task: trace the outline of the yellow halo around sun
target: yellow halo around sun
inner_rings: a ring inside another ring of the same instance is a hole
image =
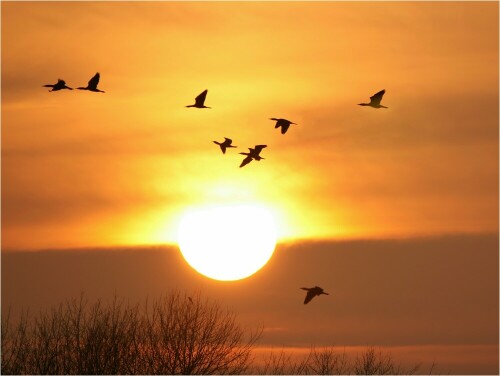
[[[246,204],[234,204],[228,205],[208,206],[191,210],[184,214],[179,224],[178,237],[178,244],[184,258],[188,264],[201,274],[213,279],[227,281],[243,279],[253,274],[263,267],[271,257],[275,249],[277,237],[275,220],[269,210],[261,206]]]

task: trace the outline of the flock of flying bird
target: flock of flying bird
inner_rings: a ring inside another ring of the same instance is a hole
[[[246,155],[245,159],[240,163],[240,168],[248,164],[253,160],[259,161],[263,159],[260,155],[261,151],[268,146],[266,145],[255,145],[255,148],[248,148],[249,152],[245,153],[243,152],[238,154]],[[382,108],[389,108],[380,104],[382,98],[386,90],[382,90],[371,96],[369,103],[360,103],[359,106],[369,106],[377,109]],[[306,290],[307,292],[304,302],[306,304],[312,300],[315,296],[328,295],[321,287],[316,286],[311,288],[302,287],[301,289]],[[100,74],[96,73],[88,82],[87,87],[77,87],[76,89],[103,93],[105,92],[97,88],[100,78]],[[275,121],[276,121],[275,128],[281,128],[281,133],[285,134],[291,125],[296,123],[283,118],[273,118],[275,117],[269,119]],[[195,104],[185,106],[202,109],[207,108],[211,109],[211,107],[205,106],[205,102],[208,90],[205,90],[195,98]],[[51,87],[50,92],[64,89],[73,90],[73,88],[66,86],[66,82],[59,78],[56,84],[51,84],[43,85],[43,87]],[[232,145],[232,140],[224,136],[224,142],[212,141],[219,146],[223,154],[225,154],[227,148],[235,148],[238,146]]]
[[[246,155],[245,159],[241,163],[239,167],[241,168],[249,163],[253,160],[259,161],[265,159],[259,155],[262,149],[267,147],[267,145],[255,145],[255,148],[248,148],[249,152],[245,153],[243,152],[238,154]],[[370,106],[376,108],[388,108],[380,104],[380,103],[386,90],[382,90],[372,96],[369,103],[360,103],[361,106]],[[276,121],[275,128],[281,128],[281,133],[284,135],[292,124],[296,125],[298,124],[283,118],[273,118],[275,117],[269,119],[275,121]],[[195,98],[195,103],[191,105],[187,105],[186,107],[193,107],[202,109],[207,108],[211,109],[211,107],[205,106],[205,102],[208,90],[205,90]],[[212,141],[219,146],[223,154],[225,154],[227,148],[235,148],[238,146],[232,145],[232,139],[225,137],[223,142]]]

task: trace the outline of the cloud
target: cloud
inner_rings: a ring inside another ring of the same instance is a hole
[[[196,291],[215,299],[235,310],[241,321],[251,326],[262,324],[269,328],[261,344],[281,346],[340,345],[382,345],[386,346],[498,344],[498,234],[401,239],[342,241],[322,241],[280,244],[268,264],[253,277],[232,283],[226,283],[210,280],[194,272],[185,262],[175,247],[141,247],[24,252],[14,251],[2,254],[2,309],[11,306],[17,311],[22,307],[36,308],[55,304],[64,298],[75,296],[84,289],[91,297],[111,298],[115,292],[133,302],[165,293],[174,288]],[[307,306],[303,305],[304,291],[299,287],[322,286],[331,295],[318,297]]]

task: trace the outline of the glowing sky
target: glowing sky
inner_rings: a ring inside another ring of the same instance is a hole
[[[498,231],[498,3],[327,2],[307,3],[224,2],[216,3],[61,2],[23,3],[2,2],[2,246],[8,249],[174,242],[178,217],[189,207],[220,202],[257,203],[268,206],[277,218],[281,238],[395,237],[428,234]],[[41,86],[63,78],[70,87],[84,86],[98,70],[101,74],[100,87],[106,94],[77,91],[48,92]],[[266,159],[239,169],[239,152],[256,144],[269,144],[262,154]],[[387,90],[383,103],[390,108],[377,110],[356,105],[383,88]],[[269,117],[285,117],[297,123],[284,136],[274,129]],[[203,89],[209,89],[206,103],[212,110],[185,109]],[[240,147],[223,156],[213,142],[227,136]]]
[[[30,313],[85,291],[93,298],[111,298],[116,292],[132,302],[177,288],[201,291],[234,309],[246,324],[265,323],[267,333],[262,346],[344,345],[348,346],[383,345],[425,353],[410,359],[430,363],[435,355],[443,373],[486,373],[498,370],[499,56],[499,2],[1,2],[2,174],[2,309],[30,307]],[[194,272],[183,260],[176,247],[163,244],[176,242],[176,229],[182,214],[201,206],[233,203],[267,208],[275,218],[281,243],[268,264],[252,277],[232,283],[215,282]],[[70,87],[84,86],[97,71],[101,74],[99,86],[106,94],[75,90],[50,93],[42,86],[63,78]],[[265,160],[238,167],[244,157],[236,153],[258,144],[268,144],[261,154]],[[304,307],[302,287],[318,284],[331,293]],[[356,106],[381,89],[386,89],[382,109]],[[281,116],[297,123],[283,136],[268,118]],[[211,141],[230,137],[238,147],[224,154]],[[186,108],[206,88],[208,110]]]

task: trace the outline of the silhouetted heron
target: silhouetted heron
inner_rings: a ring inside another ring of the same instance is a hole
[[[380,104],[381,101],[383,96],[385,93],[385,89],[378,92],[372,96],[370,98],[370,103],[361,103],[357,105],[364,106],[370,106],[374,108],[389,108]]]
[[[324,292],[324,290],[320,287],[316,286],[312,288],[300,288],[307,291],[308,291],[306,297],[304,301],[304,304],[306,304],[312,300],[315,296],[318,296],[322,294],[329,295],[328,293]]]
[[[297,124],[286,119],[280,118],[270,118],[270,120],[276,121],[275,129],[276,128],[281,127],[281,133],[284,134],[286,133],[290,125],[293,124],[297,125]]]
[[[259,155],[263,148],[267,147],[267,145],[257,145],[253,148],[248,148],[250,152],[246,153],[238,153],[243,155],[247,155],[247,156],[242,162],[239,167],[241,168],[249,163],[254,159],[258,161],[259,161],[264,158]]]
[[[225,139],[225,141],[221,143],[217,141],[212,141],[216,144],[219,145],[223,153],[225,154],[226,150],[226,148],[236,148],[237,146],[232,145],[232,140],[226,137],[224,137]]]
[[[208,90],[205,90],[195,98],[195,104],[191,105],[187,105],[186,107],[206,108],[211,108],[204,105],[204,104]]]
[[[86,90],[96,92],[100,92],[104,93],[105,92],[97,88],[100,78],[100,74],[97,72],[88,82],[88,83],[87,87],[79,87],[76,89],[82,90]]]
[[[56,84],[51,84],[43,85],[43,87],[52,87],[52,89],[48,92],[55,91],[65,89],[74,90],[66,85],[65,81],[59,78]]]

